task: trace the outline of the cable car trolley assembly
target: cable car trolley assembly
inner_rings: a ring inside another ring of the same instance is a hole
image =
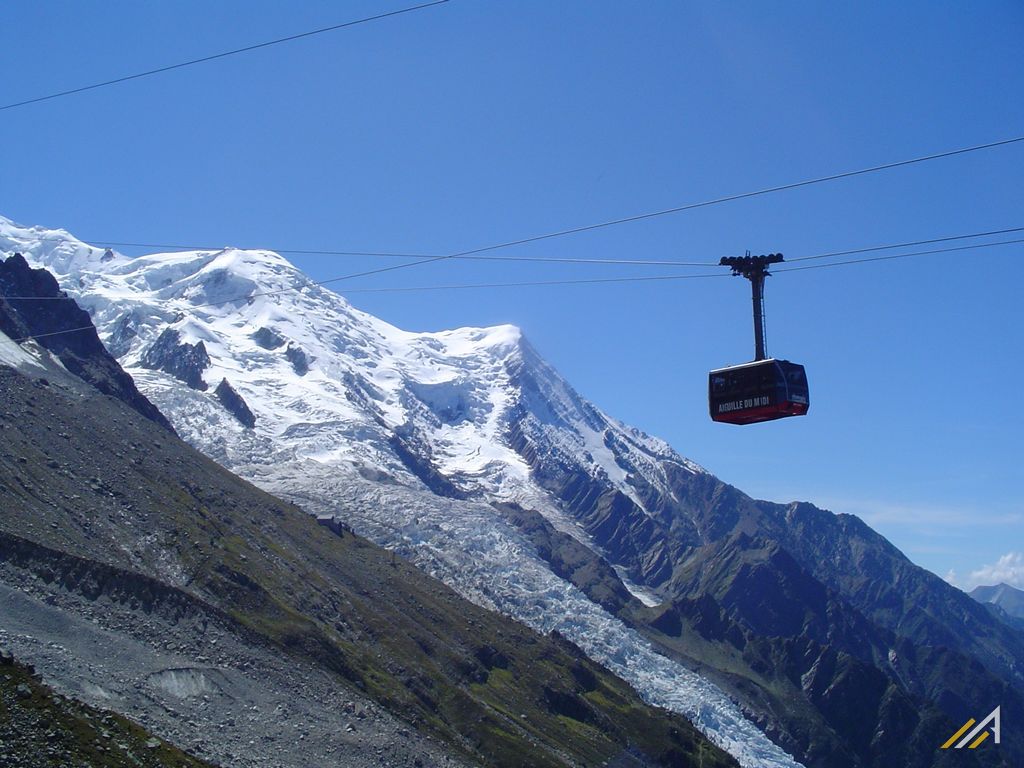
[[[802,365],[784,360],[767,357],[764,333],[764,279],[769,275],[768,265],[784,261],[782,253],[754,256],[723,257],[719,265],[732,267],[733,275],[745,277],[751,281],[752,287],[755,346],[755,358],[753,362],[712,370],[709,374],[709,409],[713,421],[742,425],[806,414],[809,408],[809,393],[806,375]]]

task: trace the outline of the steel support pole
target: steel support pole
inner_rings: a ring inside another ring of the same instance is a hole
[[[758,273],[750,276],[752,288],[753,315],[755,344],[755,360],[759,361],[767,358],[766,351],[764,327],[764,315],[763,302],[765,273]]]
[[[765,321],[763,300],[764,296],[764,280],[769,274],[768,269],[769,265],[784,261],[783,255],[778,253],[756,256],[750,256],[749,251],[745,257],[722,257],[719,265],[732,267],[733,275],[744,277],[751,281],[752,289],[752,296],[755,345],[755,361],[763,360],[767,358],[764,327]]]

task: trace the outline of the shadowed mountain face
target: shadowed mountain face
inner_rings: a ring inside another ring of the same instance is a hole
[[[1022,711],[1022,696],[968,655],[945,646],[919,643],[881,626],[834,589],[822,584],[778,542],[739,535],[709,546],[676,575],[674,608],[706,639],[738,653],[767,697],[792,696],[782,692],[795,687],[828,727],[822,730],[793,728],[808,734],[799,751],[810,756],[807,762],[825,765],[931,765],[943,757],[936,749],[983,702],[1003,703],[1004,710]],[[1022,746],[1013,736],[1004,740],[1002,754],[982,756],[997,763]]]
[[[68,246],[11,228],[7,237],[30,248],[36,262],[53,266],[65,288],[76,291],[127,368],[190,443],[255,483],[398,550],[478,603],[492,606],[548,631],[554,628],[655,700],[697,719],[713,710],[702,726],[721,737],[726,706],[714,696],[687,710],[672,693],[686,668],[696,669],[727,692],[773,741],[810,767],[1024,763],[1024,741],[1005,729],[1002,744],[964,755],[937,749],[962,722],[1002,706],[1005,718],[1024,720],[1024,636],[1005,620],[911,562],[860,520],[799,503],[783,505],[751,499],[655,439],[612,419],[582,397],[510,326],[413,335],[366,315],[311,282],[274,253],[234,251],[179,253],[103,262],[87,245]],[[189,386],[165,366],[150,366],[173,332],[176,345],[204,352]],[[253,417],[243,424],[211,390],[226,380]],[[755,737],[733,744],[753,766],[765,753]],[[291,350],[301,350],[303,364],[296,368]],[[210,308],[211,296],[234,301]],[[776,752],[773,765],[793,764]]]
[[[140,413],[168,430],[173,431],[171,425],[150,401],[138,391],[132,378],[126,374],[100,341],[89,315],[63,293],[54,277],[44,269],[32,269],[20,253],[0,262],[0,330],[11,339],[38,337],[38,343],[58,358],[65,368],[102,392],[122,400]]]
[[[510,424],[506,438],[529,463],[534,480],[551,492],[590,538],[602,558],[667,602],[657,609],[621,608],[618,614],[643,627],[656,645],[699,663],[709,676],[745,703],[769,734],[808,765],[931,765],[948,758],[936,750],[946,729],[1000,705],[1024,718],[1024,636],[952,586],[914,564],[855,516],[833,514],[802,502],[784,505],[754,500],[706,472],[694,472],[667,455],[652,457],[655,469],[641,465],[636,450],[615,450],[616,464],[627,475],[627,490],[573,462],[550,436],[550,419],[540,418],[542,407],[525,404]],[[577,583],[602,604],[626,605],[610,574],[594,585],[595,567],[576,567]],[[522,363],[516,369],[523,404],[535,403],[551,385],[545,366]],[[1000,751],[979,759],[1012,762],[1024,758],[1024,740],[1005,734]],[[618,449],[619,433],[605,431],[606,443]],[[518,515],[521,524],[535,531],[535,522]],[[703,648],[693,634],[713,645]]]
[[[779,505],[754,500],[710,475],[677,475],[671,486],[672,502],[655,519],[665,537],[650,559],[676,548],[671,581],[660,588],[672,607],[626,612],[636,623],[646,623],[654,643],[719,671],[710,677],[747,702],[774,738],[808,765],[930,765],[953,759],[935,750],[960,723],[998,707],[1024,718],[1024,635],[934,575],[912,564],[894,547],[855,517],[830,513],[806,504]],[[1013,765],[1024,753],[1024,740],[1004,730],[1001,747],[978,759]],[[687,639],[687,633],[710,643],[712,648]],[[702,532],[698,542],[693,544],[693,529]]]
[[[921,647],[873,623],[840,596],[817,580],[777,543],[741,534],[694,551],[671,583],[676,597],[657,606],[645,606],[632,597],[606,562],[571,537],[554,529],[540,515],[517,508],[508,512],[557,570],[637,629],[665,653],[695,667],[742,700],[765,731],[808,765],[840,768],[850,766],[1012,765],[1002,753],[951,755],[937,749],[968,715],[976,699],[1007,701],[1015,711],[1020,705],[1018,695],[974,660],[944,648]],[[967,711],[959,723],[946,709]],[[910,685],[911,680],[924,680],[927,690]],[[1005,737],[1004,747],[1016,749]]]
[[[312,765],[331,759],[356,768],[388,760],[407,765],[550,766],[592,764],[627,766],[736,765],[681,717],[644,705],[635,692],[557,635],[546,637],[466,601],[437,581],[342,527],[326,528],[301,510],[256,489],[215,464],[117,398],[106,397],[58,371],[43,380],[0,365],[0,603],[3,617],[0,639],[65,687],[113,708],[135,711],[154,731],[215,762],[233,765]],[[281,738],[283,728],[295,728],[302,738]]]

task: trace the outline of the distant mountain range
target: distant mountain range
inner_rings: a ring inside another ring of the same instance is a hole
[[[663,443],[609,417],[584,399],[510,326],[421,334],[406,333],[355,309],[271,252],[224,249],[128,258],[79,242],[62,231],[23,228],[0,218],[0,252],[21,252],[35,266],[46,267],[93,318],[103,342],[183,438],[230,470],[337,526],[346,526],[396,551],[479,605],[499,610],[544,633],[556,632],[633,685],[650,702],[685,715],[745,766],[1011,765],[1024,761],[1024,736],[1004,728],[1001,743],[966,755],[937,749],[966,720],[1001,706],[1005,723],[1024,715],[1024,633],[917,565],[858,519],[798,503],[782,505],[750,499]]]
[[[998,605],[1010,615],[1020,618],[1024,618],[1024,591],[1003,583],[992,586],[978,586],[968,594],[979,602]]]
[[[1019,621],[1013,622],[1015,626],[1024,627],[1024,591],[1003,583],[991,586],[978,586],[968,594],[980,603],[998,607],[1006,616]]]

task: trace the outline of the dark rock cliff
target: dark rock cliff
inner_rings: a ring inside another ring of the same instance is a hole
[[[216,389],[215,394],[223,406],[244,426],[251,429],[255,426],[256,418],[244,400],[224,377]]]
[[[174,431],[170,423],[160,412],[137,388],[134,382],[102,344],[88,314],[61,290],[55,278],[44,269],[33,269],[19,253],[0,263],[0,330],[14,340],[32,338],[61,361],[66,369],[105,394],[122,400],[139,413],[170,431]]]
[[[206,392],[208,386],[201,376],[210,365],[211,361],[202,341],[191,344],[181,341],[180,334],[176,329],[166,328],[152,345],[144,354],[140,362],[140,366],[153,370],[160,370],[186,383],[190,388]]]

